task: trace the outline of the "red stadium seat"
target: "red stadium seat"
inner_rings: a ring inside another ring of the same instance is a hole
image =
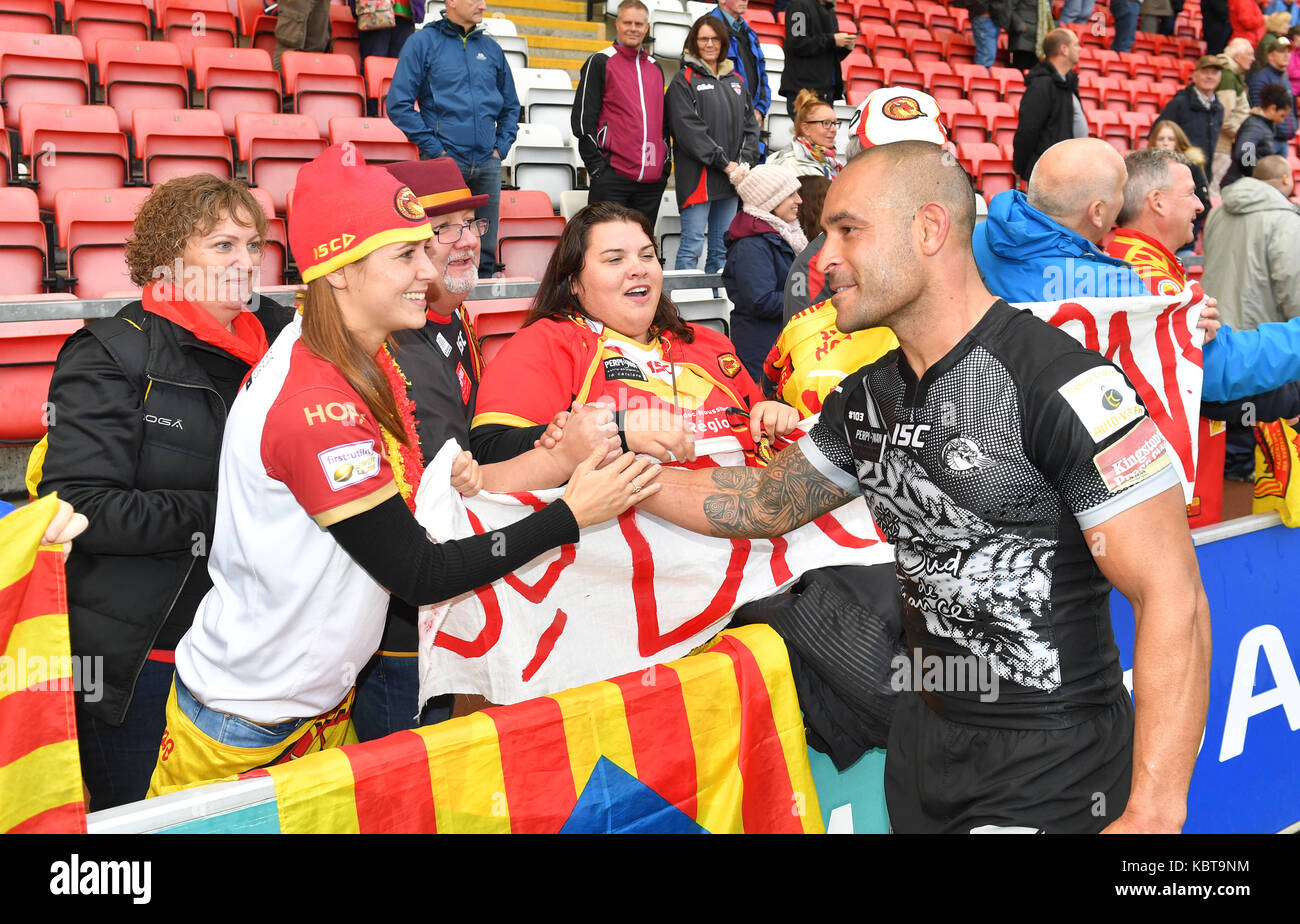
[[[376,111],[382,116],[386,110],[386,99],[398,59],[389,57],[371,56],[364,60],[364,74],[368,99],[377,101]]]
[[[0,10],[0,33],[21,32],[27,33],[54,34],[57,15],[53,0],[7,0],[5,10]]]
[[[265,189],[254,187],[249,190],[262,208],[268,220],[268,233],[263,249],[263,255],[258,286],[264,287],[283,284],[284,270],[288,260],[287,227],[285,219],[276,216],[274,203],[270,195]]]
[[[916,8],[910,0],[883,0],[883,4],[889,12],[890,20],[896,24],[909,23],[919,26],[924,26],[924,16]]]
[[[228,48],[235,47],[238,28],[236,17],[230,10],[227,0],[155,0],[155,9],[159,28],[165,39],[178,47],[186,67],[193,69],[193,52],[196,47],[209,47]]]
[[[236,117],[236,136],[240,160],[248,164],[249,184],[263,187],[270,194],[275,211],[283,213],[287,207],[287,194],[294,186],[298,170],[327,147],[319,135],[316,120],[308,115],[292,114],[239,113]]]
[[[564,217],[549,215],[542,217],[513,217],[501,216],[498,228],[498,260],[505,266],[507,275],[524,277],[540,280],[566,224]],[[547,195],[548,211],[550,201]]]
[[[73,34],[81,41],[87,62],[98,67],[98,42],[105,39],[138,42],[147,42],[150,38],[151,20],[149,7],[141,0],[68,0],[66,7]]]
[[[250,47],[266,51],[268,55],[273,54],[276,43],[274,33],[278,18],[265,14],[263,0],[238,0],[240,26],[242,34],[248,37]]]
[[[351,58],[358,74],[361,70],[362,62],[360,51],[359,33],[354,16],[346,5],[332,4],[330,8],[331,52]]]
[[[37,196],[33,190],[21,187],[0,187],[0,295],[18,295],[43,293],[46,281],[48,258],[45,226],[40,220]]]
[[[56,195],[60,189],[122,186],[129,182],[129,151],[125,134],[118,130],[118,115],[112,108],[105,106],[65,106],[36,103],[26,103],[20,115],[20,130],[24,154],[31,158],[32,179],[38,183],[37,194],[41,209],[54,210]]]
[[[417,146],[408,141],[404,133],[386,118],[354,117],[336,116],[329,121],[329,144],[352,142],[367,162],[386,163],[419,159],[419,152]]]
[[[1013,143],[1015,134],[1018,128],[1019,121],[1018,116],[997,115],[990,118],[990,139],[994,144],[1004,145]]]
[[[939,41],[929,38],[921,38],[908,38],[908,53],[911,60],[917,64],[929,62],[945,62],[943,46]]]
[[[233,176],[232,152],[228,136],[224,132],[220,115],[210,110],[162,109],[136,109],[133,118],[133,134],[136,144],[136,155],[142,161],[145,185],[158,185],[174,178],[199,173],[208,173],[227,179]]]
[[[45,434],[47,427],[47,402],[55,359],[67,338],[86,323],[79,319],[52,321],[0,323],[0,443],[36,443]]]
[[[904,86],[924,90],[926,81],[923,74],[919,73],[910,61],[902,60],[887,59],[882,63],[885,73],[885,81],[888,86]]]
[[[473,322],[480,339],[485,362],[490,362],[511,335],[521,328],[531,304],[531,298],[524,297],[503,299],[470,299],[465,302],[465,306]]]
[[[864,2],[856,0],[853,5],[855,15],[859,21],[859,26],[864,27],[869,24],[884,23],[892,26],[893,21],[890,12],[882,3],[871,0]]]
[[[962,78],[954,73],[951,65],[944,61],[934,62],[924,61],[917,64],[917,71],[922,74],[927,91],[938,100],[943,99],[965,100],[965,84]]]
[[[7,186],[10,180],[13,166],[13,160],[8,131],[0,131],[0,187]]]
[[[189,107],[188,78],[179,48],[169,42],[125,41],[114,39],[101,39],[98,51],[100,83],[104,86],[106,103],[118,111],[120,130],[131,131],[132,114],[137,108],[180,109]]]
[[[1146,137],[1154,120],[1155,116],[1149,112],[1131,111],[1119,113],[1122,124],[1129,129],[1130,136],[1135,143],[1135,147],[1144,147]]]
[[[223,131],[232,137],[235,132],[235,117],[241,111],[271,113],[280,113],[282,99],[280,75],[273,70],[270,55],[260,48],[225,48],[195,47],[194,52],[195,89],[204,93],[205,107],[218,113],[222,119]]]
[[[85,105],[90,99],[90,80],[80,41],[72,35],[43,35],[28,33],[0,34],[0,100],[4,107],[6,128],[18,128],[20,108],[27,102],[41,102],[70,105]]]
[[[870,43],[869,48],[874,61],[878,62],[883,58],[892,58],[908,60],[908,53],[907,40],[900,37],[887,35],[877,35],[874,40]]]
[[[57,192],[54,211],[60,246],[67,249],[67,269],[71,291],[81,298],[102,297],[105,293],[137,288],[131,283],[125,261],[124,241],[130,236],[135,215],[143,201],[152,192],[147,187],[64,190]]]
[[[555,212],[548,194],[544,190],[526,189],[502,190],[499,211],[500,218],[549,218],[554,216]]]
[[[850,105],[858,106],[873,91],[886,85],[885,72],[882,67],[856,67],[847,80],[847,98]]]
[[[963,145],[984,143],[988,141],[988,121],[982,113],[955,113],[947,119],[951,139],[959,145]]]
[[[945,59],[956,68],[957,64],[974,64],[974,44],[970,36],[962,33],[945,35],[940,40],[944,50]]]
[[[351,58],[345,55],[286,51],[281,58],[286,94],[294,98],[294,112],[313,116],[317,121],[321,137],[327,137],[329,129],[329,119],[335,116],[349,116],[360,117],[365,115],[366,87]]]
[[[1138,112],[1154,115],[1159,113],[1163,108],[1159,94],[1149,89],[1134,89],[1133,93],[1134,109]]]

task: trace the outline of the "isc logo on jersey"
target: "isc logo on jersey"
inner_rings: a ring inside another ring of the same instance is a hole
[[[377,475],[380,469],[379,458],[372,440],[366,440],[333,447],[317,454],[331,491],[339,491]]]
[[[1100,442],[1123,428],[1130,422],[1143,416],[1144,410],[1120,372],[1111,366],[1098,366],[1074,377],[1058,390],[1082,422],[1095,442]]]

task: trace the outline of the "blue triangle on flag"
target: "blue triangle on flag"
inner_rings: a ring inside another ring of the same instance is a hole
[[[692,834],[708,832],[653,790],[602,755],[598,761],[572,812],[559,833],[578,834]]]

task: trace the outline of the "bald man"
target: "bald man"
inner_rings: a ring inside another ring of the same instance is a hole
[[[1030,177],[1027,195],[1015,189],[1001,193],[990,202],[988,219],[975,230],[973,241],[974,257],[990,290],[1011,302],[1055,301],[1068,298],[1134,296],[1147,294],[1142,280],[1126,262],[1109,256],[1098,246],[1122,209],[1127,176],[1123,156],[1101,139],[1081,138],[1060,142],[1043,153]]]
[[[729,468],[664,473],[665,488],[645,508],[698,532],[727,537],[775,537],[862,495],[895,549],[908,644],[892,682],[900,694],[889,736],[885,782],[891,825],[898,832],[1096,831],[1179,831],[1185,818],[1186,795],[1208,702],[1209,616],[1178,483],[1158,433],[1122,372],[1063,333],[993,296],[984,285],[972,255],[973,197],[968,177],[936,144],[907,141],[874,148],[853,159],[831,186],[822,216],[828,239],[820,260],[832,285],[839,329],[893,328],[901,347],[851,374],[829,395],[813,430],[762,470]],[[1109,581],[1132,601],[1137,625],[1134,682],[1138,713],[1124,687],[1108,612]]]

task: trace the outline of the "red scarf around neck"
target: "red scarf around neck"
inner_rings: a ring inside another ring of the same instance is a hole
[[[234,319],[232,332],[221,325],[211,313],[189,301],[170,283],[158,281],[143,289],[142,300],[145,310],[160,316],[180,326],[202,341],[216,347],[253,366],[259,362],[269,348],[263,326],[250,311],[241,311]]]

